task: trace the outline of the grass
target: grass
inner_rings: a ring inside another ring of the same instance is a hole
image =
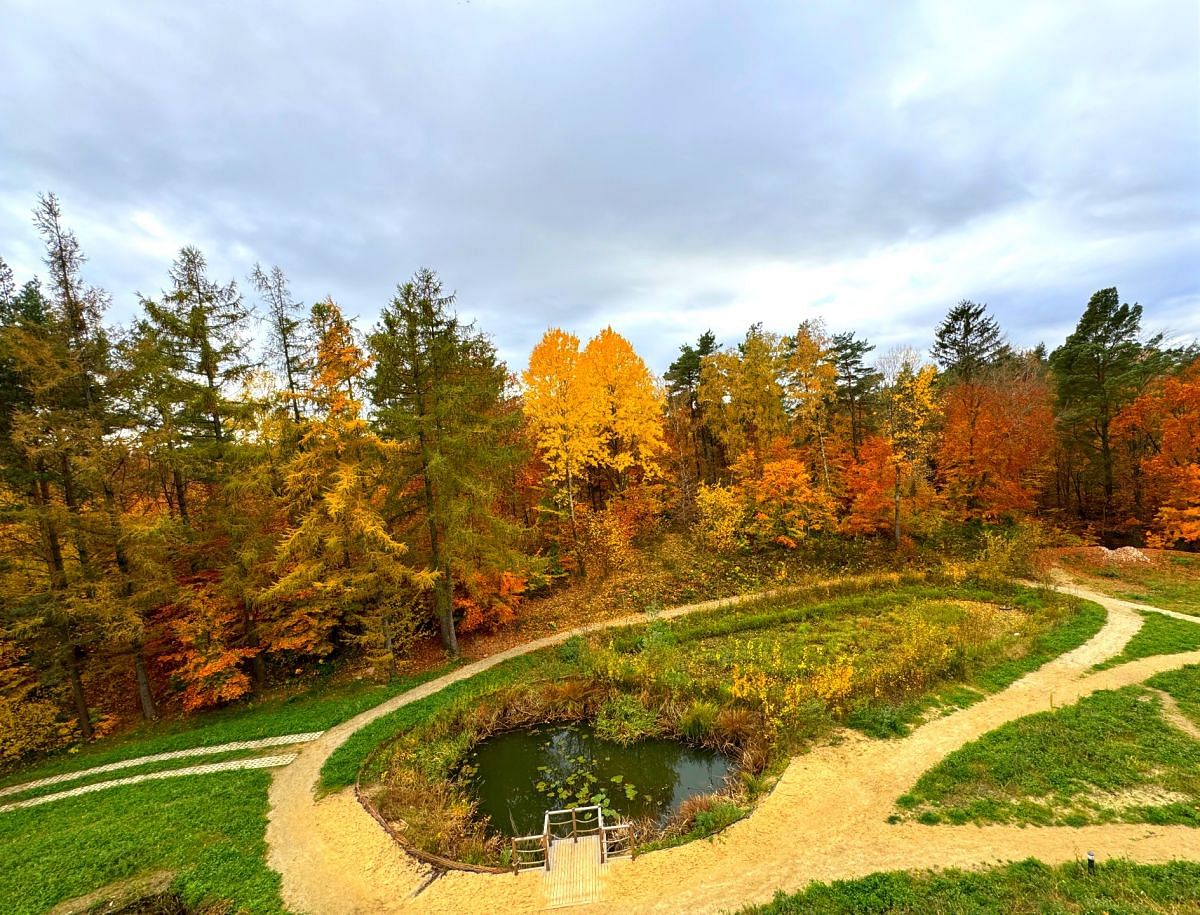
[[[176,872],[172,887],[193,909],[215,901],[231,900],[232,911],[268,915],[284,911],[279,895],[279,878],[265,865],[268,774],[259,771],[221,773],[131,786],[0,815],[0,910],[7,915],[31,915],[116,881],[161,868]]]
[[[1098,693],[1060,710],[1041,713],[1011,722],[950,754],[918,780],[911,791],[896,801],[904,815],[924,823],[1003,823],[1076,826],[1090,823],[1123,822],[1200,825],[1200,743],[1162,719],[1158,695],[1137,686]],[[1200,690],[1200,666],[1153,681],[1173,695],[1178,691],[1193,707]]]
[[[1144,621],[1142,626],[1120,654],[1096,666],[1096,669],[1106,669],[1128,661],[1146,657],[1192,651],[1200,649],[1200,619],[1192,622],[1151,612],[1142,614]]]
[[[324,730],[444,672],[447,666],[383,684],[366,681],[334,683],[325,678],[282,696],[278,695],[180,719],[146,724],[136,731],[61,754],[37,764],[6,774],[0,781],[0,785],[16,784],[142,756],[202,746],[214,746],[232,742]]]
[[[1146,551],[1152,563],[1128,563],[1097,560],[1091,551],[1076,550],[1062,552],[1056,560],[1069,570],[1086,577],[1088,586],[1117,598],[1151,605],[1192,615],[1200,615],[1200,554],[1165,551]]]
[[[1033,636],[1027,652],[1019,656],[981,667],[965,678],[964,682],[935,690],[927,696],[895,703],[877,703],[858,707],[846,722],[852,727],[877,738],[904,736],[911,732],[911,728],[933,712],[949,713],[968,706],[992,693],[1000,691],[1021,677],[1051,660],[1084,644],[1102,628],[1106,619],[1105,611],[1097,604],[1086,602],[1079,605],[1075,613],[1062,622]],[[1038,592],[1024,591],[1021,595],[1027,604],[1039,599]]]
[[[1200,864],[1180,861],[1161,865],[1140,865],[1121,860],[1101,861],[1094,876],[1078,861],[1051,868],[1033,859],[982,871],[898,872],[875,874],[861,879],[811,884],[806,890],[792,895],[779,894],[771,904],[743,909],[744,915],[831,915],[846,913],[865,915],[1052,915],[1071,913],[1108,913],[1112,915],[1200,912]]]
[[[1200,665],[1190,665],[1181,669],[1164,672],[1156,675],[1147,681],[1148,686],[1163,690],[1172,695],[1182,712],[1200,725]]]

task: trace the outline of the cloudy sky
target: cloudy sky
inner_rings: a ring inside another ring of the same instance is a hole
[[[255,261],[282,266],[306,302],[330,293],[368,327],[399,281],[424,264],[435,268],[516,368],[548,325],[587,335],[611,323],[661,372],[680,343],[711,327],[725,343],[737,340],[753,320],[781,332],[821,315],[832,330],[854,329],[880,345],[926,345],[938,318],[961,297],[988,302],[1016,344],[1057,343],[1070,330],[1093,290],[1110,285],[1145,306],[1149,327],[1200,336],[1200,2],[1146,2],[710,3],[600,2],[229,2],[151,3],[0,0],[0,248],[21,279],[43,269],[29,214],[38,191],[55,190],[90,259],[86,278],[112,291],[116,321],[133,315],[137,292],[156,294],[180,245],[199,245],[219,278],[244,278]]]

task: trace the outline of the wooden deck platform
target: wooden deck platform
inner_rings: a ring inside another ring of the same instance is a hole
[[[547,908],[558,908],[595,902],[602,898],[604,866],[601,861],[601,839],[599,835],[581,836],[576,840],[569,838],[552,840],[549,849],[549,868],[544,873],[543,879]]]

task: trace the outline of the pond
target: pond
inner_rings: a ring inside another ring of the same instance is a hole
[[[648,739],[626,746],[599,738],[587,724],[570,725],[547,725],[503,733],[482,741],[466,758],[462,772],[472,786],[481,814],[489,816],[493,827],[506,836],[541,833],[545,811],[598,803],[621,819],[651,818],[660,824],[666,821],[688,797],[718,791],[734,763],[718,752],[693,748],[667,739]]]

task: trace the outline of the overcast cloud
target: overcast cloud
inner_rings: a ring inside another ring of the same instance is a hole
[[[1146,308],[1148,328],[1200,336],[1200,3],[1178,2],[678,3],[618,2],[230,3],[0,2],[0,252],[22,279],[44,270],[29,215],[38,191],[56,191],[90,259],[86,278],[114,294],[113,320],[129,320],[139,293],[156,294],[180,245],[204,249],[216,277],[244,279],[255,260],[282,266],[305,302],[331,293],[368,328],[398,282],[424,264],[435,268],[516,369],[547,325],[589,335],[611,322],[662,372],[680,344],[710,328],[733,343],[755,319],[782,333],[809,316],[866,335],[882,349],[901,343],[926,348],[940,315],[961,297],[988,302],[1016,344],[1060,343],[1095,289],[1113,285]]]

